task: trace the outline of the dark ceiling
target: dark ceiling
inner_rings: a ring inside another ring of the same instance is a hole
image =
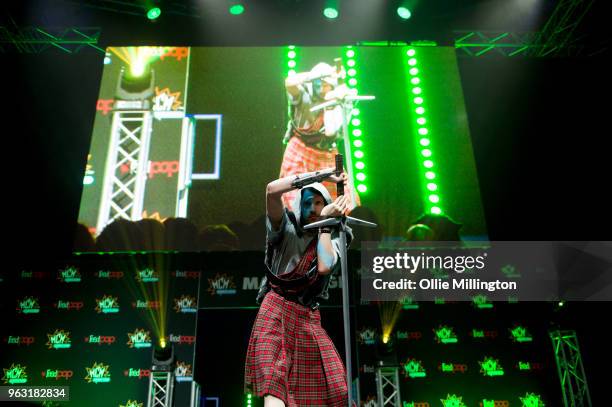
[[[606,48],[610,38],[605,19],[609,15],[607,1],[594,0],[583,18],[579,18],[580,12],[591,0],[439,0],[435,1],[411,0],[413,16],[408,21],[400,20],[395,13],[398,1],[386,0],[340,0],[340,17],[332,22],[321,15],[326,0],[258,0],[242,1],[246,10],[241,16],[231,16],[228,11],[229,5],[236,2],[227,0],[157,1],[163,13],[157,21],[150,23],[145,16],[145,1],[102,0],[73,1],[69,0],[35,0],[11,2],[4,5],[1,25],[13,29],[32,26],[45,27],[99,27],[101,31],[100,45],[154,44],[223,45],[275,45],[292,43],[308,45],[356,43],[360,41],[398,41],[431,40],[450,45],[458,36],[457,31],[537,32],[543,28],[557,5],[568,10],[574,8],[575,12],[568,14],[566,25],[579,22],[572,36],[573,42],[600,49]]]

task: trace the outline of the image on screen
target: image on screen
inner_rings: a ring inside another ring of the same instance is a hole
[[[369,46],[321,47],[286,46],[282,47],[111,47],[107,49],[78,220],[90,232],[95,244],[75,247],[75,251],[166,250],[193,251],[237,250],[263,250],[265,233],[266,184],[280,177],[333,167],[335,154],[342,154],[354,216],[377,223],[378,228],[358,233],[360,240],[410,240],[412,227],[419,223],[431,226],[438,235],[425,237],[431,240],[486,239],[486,231],[461,84],[454,47]],[[333,197],[336,185],[326,184]],[[282,200],[290,209],[291,195]]]

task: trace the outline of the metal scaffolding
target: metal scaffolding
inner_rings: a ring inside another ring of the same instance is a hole
[[[593,4],[594,0],[559,0],[551,15],[537,35],[533,42],[533,46],[530,52],[533,56],[543,57],[544,56],[553,56],[566,53],[575,40],[574,32],[585,16]]]
[[[381,407],[389,406],[394,407],[401,407],[401,403],[399,383],[399,367],[378,367],[376,370],[376,381],[378,404]]]
[[[148,172],[148,161],[152,122],[152,115],[150,111],[139,110],[141,111],[114,111],[109,146],[105,168],[104,182],[96,229],[99,234],[109,223],[119,218],[134,220],[140,220],[142,215],[145,185]]]
[[[149,378],[149,386],[147,407],[171,407],[173,403],[174,375],[173,371],[163,372],[151,371]]]
[[[105,51],[97,45],[102,30],[98,27],[72,27],[50,28],[33,27],[11,28],[4,26],[0,26],[0,52],[6,52],[10,50],[14,50],[20,53],[26,53],[35,54],[44,52],[52,49],[61,51],[70,54],[79,52],[85,50],[94,50],[97,52],[105,53]]]
[[[565,330],[563,331],[550,331],[549,335],[552,341],[558,372],[561,384],[564,406],[567,407],[592,407],[585,373],[578,342],[576,332],[572,330]]]

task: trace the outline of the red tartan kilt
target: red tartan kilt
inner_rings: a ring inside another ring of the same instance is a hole
[[[285,150],[279,178],[282,178],[287,176],[320,170],[326,168],[335,167],[335,155],[339,153],[335,147],[330,151],[324,151],[308,146],[298,137],[294,136],[289,141]],[[282,199],[285,207],[294,210],[291,206],[298,190],[294,190],[283,194]],[[360,206],[360,199],[350,179],[345,192],[353,196],[356,202],[356,206]],[[333,201],[337,197],[336,190],[336,183],[325,181],[322,183],[330,193]]]
[[[287,407],[316,406],[346,406],[348,399],[345,370],[341,359],[331,340],[320,324],[320,312],[289,301],[270,290],[262,303],[252,330],[245,362],[245,391],[261,397],[267,394],[272,395],[284,401]]]

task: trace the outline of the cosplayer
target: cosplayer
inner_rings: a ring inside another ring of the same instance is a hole
[[[309,72],[303,72],[292,75],[285,80],[285,85],[289,100],[289,120],[286,133],[283,141],[287,144],[283,157],[279,178],[314,171],[320,168],[326,168],[335,166],[335,157],[338,152],[336,144],[342,137],[342,107],[338,105],[314,112],[310,112],[311,108],[328,100],[339,99],[353,92],[342,82],[345,74],[343,69],[338,70],[325,63],[319,63]],[[350,210],[359,204],[359,198],[350,181],[346,192],[349,196]],[[296,191],[289,191],[283,195],[282,199],[286,207],[291,208]],[[330,182],[323,182],[332,198],[336,197],[335,185]]]
[[[303,230],[302,226],[322,219],[347,214],[349,210],[348,196],[342,195],[332,201],[329,191],[319,182],[326,181],[347,183],[347,175],[335,176],[333,168],[313,173],[294,175],[276,180],[268,184],[266,196],[267,202],[267,244],[265,260],[267,268],[267,275],[262,284],[257,299],[261,304],[250,338],[245,365],[245,390],[263,398],[265,407],[330,406],[346,406],[348,401],[345,367],[333,343],[321,325],[318,301],[328,298],[328,287],[332,273],[340,267],[340,250],[337,232],[327,228]],[[282,194],[293,190],[297,191],[292,211],[283,207]]]

